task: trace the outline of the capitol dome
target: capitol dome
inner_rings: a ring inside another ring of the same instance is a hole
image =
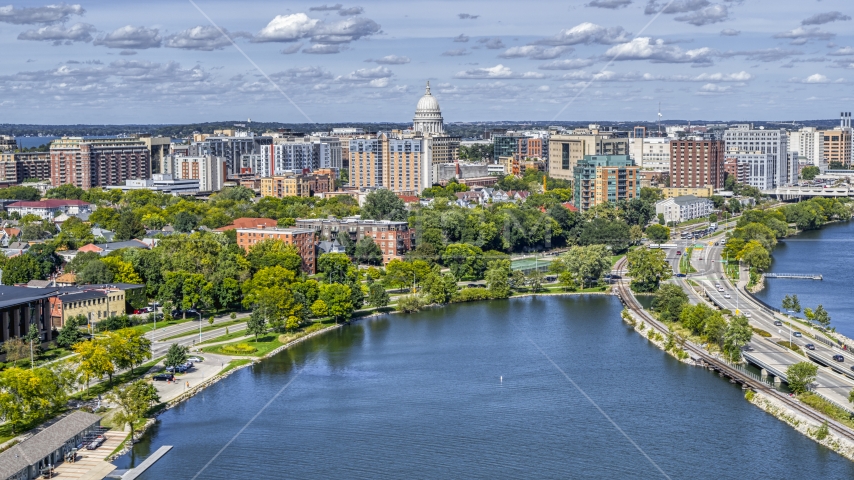
[[[430,89],[429,81],[428,80],[425,93],[418,102],[416,108],[416,112],[413,121],[413,130],[421,132],[425,134],[439,134],[443,133],[443,120],[438,102],[432,95]]]

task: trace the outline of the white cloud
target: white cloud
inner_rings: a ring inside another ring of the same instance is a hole
[[[454,49],[446,51],[441,54],[443,56],[463,56],[468,55],[472,52],[467,51],[464,47],[460,49]]]
[[[365,18],[350,18],[332,23],[327,23],[318,19],[313,19],[302,13],[286,15],[278,15],[256,34],[252,42],[294,42],[305,39],[309,39],[315,43],[327,45],[350,43],[361,38],[375,34],[380,31],[380,26],[372,20]]]
[[[99,36],[93,43],[95,46],[102,45],[108,48],[127,49],[140,49],[159,48],[161,45],[161,38],[158,29],[151,29],[144,27],[134,27],[128,24],[127,26],[119,28],[112,32]]]
[[[652,74],[635,72],[621,73],[606,70],[595,73],[590,73],[586,71],[579,71],[567,73],[560,77],[561,79],[575,81],[584,83],[589,82],[630,82],[660,80],[660,78]],[[570,84],[566,86],[572,87],[580,85],[580,84]]]
[[[833,56],[845,56],[854,55],[854,48],[847,46],[846,47],[842,47],[834,52],[829,53],[828,55]]]
[[[558,60],[540,65],[538,68],[545,70],[573,70],[587,67],[595,63],[593,60],[587,59],[568,59],[564,60]]]
[[[345,76],[339,76],[335,78],[334,83],[341,83],[352,84],[356,86],[375,88],[383,88],[388,86],[390,78],[394,76],[393,72],[385,66],[378,66],[374,68],[368,68],[358,69]]]
[[[685,51],[678,47],[666,44],[662,39],[654,40],[648,37],[638,37],[629,42],[612,47],[606,51],[605,55],[612,57],[616,60],[649,60],[655,63],[693,63],[697,64],[710,63],[716,51],[706,47]]]
[[[41,7],[15,8],[11,5],[4,6],[0,6],[0,22],[22,25],[29,24],[52,24],[65,22],[73,15],[83,15],[85,12],[81,5],[77,4],[70,5],[63,3]]]
[[[289,45],[284,48],[280,51],[281,54],[288,55],[296,53],[302,48],[304,44],[302,43],[294,43],[296,44]]]
[[[696,26],[701,26],[708,25],[725,21],[729,19],[728,14],[729,16],[728,8],[724,5],[712,5],[701,10],[684,15],[674,17],[674,20],[689,23]]]
[[[96,32],[96,28],[92,25],[84,23],[77,23],[67,28],[63,25],[50,25],[27,31],[20,33],[17,38],[20,40],[51,41],[56,45],[63,43],[78,42],[88,42],[93,39],[92,34]]]
[[[820,25],[838,21],[847,21],[853,18],[838,11],[832,11],[830,12],[816,14],[803,20],[800,24],[805,25]]]
[[[378,59],[369,59],[365,62],[372,62],[383,65],[396,65],[407,64],[411,62],[410,58],[406,56],[388,55]]]
[[[590,7],[610,9],[617,9],[626,7],[632,3],[632,0],[592,0],[585,6]]]
[[[526,46],[522,46],[512,47],[508,49],[499,56],[503,58],[517,58],[526,57],[539,60],[553,59],[558,57],[564,53],[574,50],[570,47],[564,47],[560,46],[548,48],[537,45],[528,45]]]
[[[794,83],[811,84],[817,84],[840,83],[844,83],[844,79],[840,78],[836,80],[831,80],[826,76],[822,74],[817,73],[804,78],[791,78],[790,82]]]
[[[251,37],[251,35],[244,33],[229,34],[227,30],[223,29],[224,35],[215,27],[211,26],[197,26],[166,37],[164,45],[171,48],[176,48],[190,50],[211,51],[221,49],[232,44],[225,35],[229,35],[231,38],[246,37]]]
[[[278,15],[265,26],[255,37],[252,41],[259,42],[291,42],[310,37],[321,20],[309,18],[305,13],[297,13],[289,15]]]
[[[460,79],[541,79],[547,77],[543,74],[535,72],[516,73],[509,68],[500,64],[493,67],[483,68],[477,68],[458,72],[454,77]]]
[[[343,48],[339,45],[315,44],[309,47],[302,50],[302,53],[307,54],[336,54],[341,52]]]
[[[662,1],[661,5],[657,0],[649,0],[645,8],[645,14],[652,15],[657,13],[672,14],[694,12],[709,6],[711,3],[707,0],[673,0],[669,2]],[[662,3],[665,6],[662,8]]]
[[[330,79],[333,77],[331,73],[325,70],[321,67],[313,66],[307,66],[303,67],[296,67],[284,71],[271,74],[270,77],[275,79],[298,80],[311,80]]]
[[[827,40],[832,39],[835,35],[834,33],[823,31],[818,27],[798,27],[792,30],[774,35],[774,38],[787,39],[791,39],[791,45],[802,45],[811,40]]]
[[[753,79],[753,75],[745,71],[727,74],[723,73],[703,73],[696,76],[683,76],[679,75],[667,77],[667,80],[674,81],[703,82],[746,82]]]
[[[595,24],[589,22],[585,22],[567,30],[563,30],[553,37],[546,38],[536,42],[536,44],[558,46],[567,46],[581,44],[602,44],[607,45],[620,43],[628,40],[628,33],[621,27],[614,27],[608,28]]]
[[[722,86],[712,83],[704,85],[700,88],[700,94],[716,94],[725,93],[730,91],[731,87],[727,86]]]

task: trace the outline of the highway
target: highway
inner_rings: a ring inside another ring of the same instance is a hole
[[[791,332],[791,340],[818,363],[828,366],[820,368],[812,389],[852,411],[848,398],[849,393],[854,387],[854,373],[850,368],[854,363],[854,355],[809,337],[821,333],[795,322],[796,330],[784,325],[789,319],[768,309],[754,300],[743,291],[746,280],[739,281],[738,288],[724,275],[724,266],[721,259],[723,246],[713,244],[723,239],[723,231],[711,239],[703,240],[677,240],[678,250],[684,252],[687,245],[702,245],[702,250],[695,247],[691,264],[698,272],[673,280],[688,293],[691,304],[705,301],[686,280],[690,279],[699,284],[711,301],[721,307],[734,312],[739,311],[749,317],[750,325],[773,334],[769,339],[756,334],[745,349],[750,356],[774,370],[784,373],[789,365],[806,360],[802,356],[776,343],[780,341],[789,341]],[[668,260],[677,272],[679,257],[672,248],[668,253]],[[832,357],[840,354],[844,356],[845,362],[835,362]],[[795,337],[794,332],[800,330],[804,332],[802,337]],[[807,343],[814,345],[815,350],[806,350]],[[740,278],[747,278],[747,271],[742,271]],[[774,325],[776,320],[783,325]]]
[[[176,325],[160,328],[154,331],[148,332],[144,335],[152,341],[152,353],[155,358],[165,354],[169,347],[174,343],[190,347],[199,342],[199,324],[198,315],[192,315],[188,314],[188,318],[196,317],[196,319]],[[201,338],[203,342],[226,334],[225,330],[228,328],[229,333],[233,333],[242,331],[246,329],[246,322],[234,324],[227,327],[217,328],[202,332]],[[224,316],[219,318],[215,318],[214,326],[234,321],[230,317]],[[210,327],[208,320],[203,318],[202,323],[202,328]],[[237,319],[243,319],[248,317],[249,313],[237,314]],[[176,335],[185,335],[185,336],[168,340],[164,340],[170,337],[174,337]]]

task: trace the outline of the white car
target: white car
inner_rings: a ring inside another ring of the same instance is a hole
[[[724,293],[724,298],[729,299],[731,298],[731,295],[728,293]]]
[[[743,315],[744,316],[747,318],[751,318],[752,316],[753,315],[749,312],[744,312]]]

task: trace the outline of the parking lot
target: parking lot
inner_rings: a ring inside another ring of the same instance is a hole
[[[217,355],[206,353],[202,355],[189,355],[201,357],[205,360],[199,363],[195,363],[194,367],[185,373],[176,373],[174,382],[158,381],[153,382],[163,403],[173,399],[188,390],[213,377],[220,372],[225,365],[232,359],[227,356]]]

